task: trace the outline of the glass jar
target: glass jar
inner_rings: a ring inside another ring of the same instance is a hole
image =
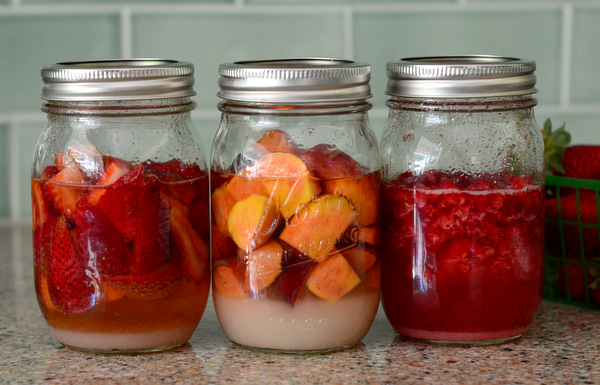
[[[47,124],[40,136],[34,153],[32,171],[32,197],[35,285],[40,308],[54,335],[63,345],[85,351],[109,353],[161,351],[186,343],[196,329],[206,306],[210,287],[209,234],[210,230],[208,173],[205,158],[191,120],[193,88],[193,66],[189,63],[157,59],[133,59],[61,63],[42,68],[44,111],[47,115]]]
[[[382,281],[382,305],[394,329],[403,336],[448,344],[492,344],[519,337],[529,328],[537,313],[541,300],[543,256],[544,150],[542,137],[534,117],[535,65],[533,61],[491,56],[409,58],[387,64],[389,115],[382,138]]]
[[[328,59],[284,59],[222,64],[220,70],[221,123],[213,144],[211,170],[213,298],[217,316],[228,338],[243,347],[274,352],[322,352],[356,345],[367,333],[376,313],[380,297],[379,220],[380,169],[378,148],[368,120],[370,66],[356,62]]]

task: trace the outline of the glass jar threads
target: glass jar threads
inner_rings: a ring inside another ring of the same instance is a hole
[[[368,121],[370,66],[349,61],[316,58],[254,61],[223,64],[219,67],[222,120],[213,145],[211,160],[213,296],[217,316],[228,338],[237,344],[254,349],[281,352],[322,352],[355,345],[365,336],[375,316],[380,298],[379,229],[379,189],[380,184],[378,147]]]
[[[44,103],[42,109],[47,115],[47,124],[40,136],[33,157],[31,189],[32,193],[35,282],[39,305],[47,322],[58,341],[67,346],[82,350],[107,353],[160,351],[184,344],[194,332],[204,311],[210,288],[208,176],[204,156],[191,121],[190,112],[193,108],[193,66],[189,63],[158,59],[134,59],[61,63],[42,68]]]
[[[382,140],[382,302],[386,315],[397,332],[404,336],[441,343],[482,344],[501,342],[522,335],[534,320],[541,300],[543,251],[544,149],[542,137],[534,119],[535,63],[528,60],[490,56],[408,58],[387,64],[389,114]]]

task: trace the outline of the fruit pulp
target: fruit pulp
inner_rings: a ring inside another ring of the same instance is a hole
[[[541,299],[543,280],[543,188],[524,177],[508,177],[501,175],[484,175],[470,178],[462,175],[431,172],[417,177],[411,174],[402,175],[392,183],[382,185],[382,206],[386,208],[382,215],[382,303],[388,318],[396,331],[404,336],[433,341],[455,343],[473,343],[498,342],[520,336],[526,331],[535,318]]]
[[[324,178],[325,170],[319,175],[313,163],[291,153],[265,151],[263,157],[234,174],[212,174],[212,218],[213,298],[220,323],[230,340],[248,348],[280,352],[309,352],[334,350],[357,344],[367,332],[375,316],[380,296],[379,229],[379,173],[358,173],[342,178]],[[346,162],[355,162],[348,155],[335,154]]]
[[[210,288],[209,250],[208,177],[199,167],[175,160],[163,163],[147,162],[136,165],[118,159],[120,166],[118,174],[108,160],[101,175],[91,180],[87,178],[64,180],[55,177],[63,170],[72,167],[68,174],[77,174],[75,165],[48,166],[41,175],[32,179],[34,259],[36,292],[41,310],[56,338],[65,345],[77,349],[95,352],[140,352],[165,350],[185,343],[192,335],[204,312]]]

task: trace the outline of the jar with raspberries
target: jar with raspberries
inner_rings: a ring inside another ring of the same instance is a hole
[[[295,59],[229,63],[220,66],[221,123],[214,142],[211,159],[213,296],[217,316],[228,338],[239,345],[260,351],[304,353],[331,351],[355,345],[361,341],[373,322],[380,300],[379,221],[380,169],[378,147],[368,121],[370,67],[365,64],[333,59]]]
[[[543,286],[544,232],[544,147],[542,137],[534,118],[535,62],[527,60],[492,56],[461,56],[408,58],[387,64],[389,116],[382,139],[382,305],[394,329],[403,336],[444,344],[469,344],[476,345],[498,343],[519,337],[528,330],[538,311]]]
[[[42,68],[44,102],[42,109],[47,115],[47,124],[40,136],[34,153],[31,184],[35,287],[40,308],[55,337],[65,346],[85,351],[108,353],[134,353],[166,350],[186,343],[196,328],[204,312],[210,289],[208,172],[203,152],[191,121],[193,86],[193,66],[189,63],[158,59],[133,59],[60,63]]]

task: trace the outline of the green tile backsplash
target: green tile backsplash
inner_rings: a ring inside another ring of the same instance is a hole
[[[9,129],[7,124],[0,124],[0,180],[5,181],[0,184],[0,219],[10,217],[10,183],[7,182],[10,180],[9,169],[11,164],[9,157]]]
[[[558,125],[565,121],[572,132],[574,143],[600,142],[598,123],[600,119],[600,0],[547,1],[543,0],[175,0],[167,2],[151,0],[0,0],[0,180],[17,182],[15,186],[0,182],[0,220],[30,221],[29,182],[31,154],[46,117],[39,111],[41,82],[39,71],[42,65],[59,61],[116,57],[166,57],[194,62],[196,70],[197,109],[192,114],[207,157],[219,122],[217,90],[218,65],[223,62],[273,57],[320,56],[347,58],[367,62],[372,65],[373,108],[370,115],[373,128],[379,138],[387,116],[385,62],[408,56],[450,54],[497,54],[532,58],[537,61],[538,95],[537,119],[540,125],[550,116]]]

